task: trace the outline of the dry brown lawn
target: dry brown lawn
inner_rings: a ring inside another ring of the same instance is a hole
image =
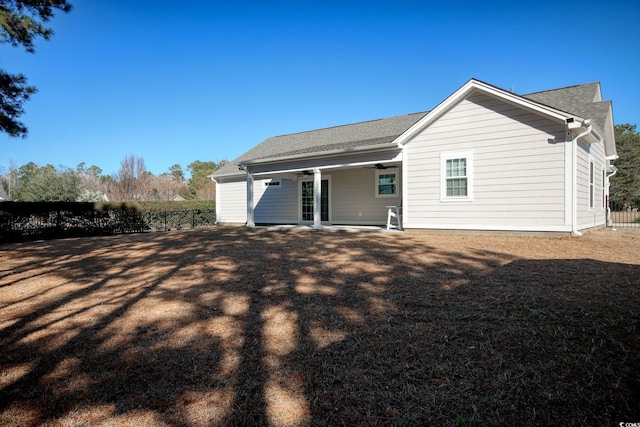
[[[0,246],[0,426],[91,426],[368,425],[607,425],[640,421],[640,229],[599,230],[579,238],[305,232],[282,232],[218,227],[190,231],[62,240]]]

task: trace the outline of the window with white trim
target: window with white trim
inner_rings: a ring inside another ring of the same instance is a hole
[[[281,179],[272,179],[268,181],[264,181],[264,184],[265,188],[276,189],[282,188],[281,187]]]
[[[602,196],[602,208],[605,209],[606,209],[606,194],[605,190],[606,174],[606,173],[603,167],[602,172],[601,190]]]
[[[441,200],[445,201],[468,200],[472,199],[472,152],[459,152],[457,153],[445,153],[441,154]]]
[[[595,167],[594,162],[590,162],[589,182],[590,187],[589,196],[589,208],[592,209],[594,208],[595,186],[595,181],[594,183],[595,177]]]
[[[392,169],[384,169],[376,170],[376,179],[375,183],[376,187],[375,193],[376,197],[397,197],[398,193],[398,169],[394,168]]]

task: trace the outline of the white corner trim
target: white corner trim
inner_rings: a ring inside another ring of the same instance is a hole
[[[410,201],[408,196],[409,194],[408,185],[409,187],[409,174],[408,170],[409,166],[408,155],[406,146],[402,146],[402,180],[401,193],[402,195],[401,204],[403,211],[403,222],[410,216]]]

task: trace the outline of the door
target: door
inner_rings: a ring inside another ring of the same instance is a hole
[[[301,209],[301,222],[313,222],[314,218],[314,209],[313,205],[314,197],[314,184],[312,180],[301,181],[300,203]],[[329,222],[329,179],[321,179],[321,222]]]

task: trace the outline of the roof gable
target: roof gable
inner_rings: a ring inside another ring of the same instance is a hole
[[[608,155],[616,155],[615,138],[615,132],[613,123],[612,104],[610,100],[602,101],[600,82],[571,86],[547,91],[537,92],[525,95],[524,97],[546,105],[549,105],[562,110],[579,116],[586,119],[591,119],[604,132],[606,151]]]
[[[471,79],[430,112],[423,112],[297,133],[269,138],[215,172],[212,177],[236,175],[243,174],[238,169],[238,164],[264,160],[280,159],[288,156],[300,156],[326,153],[349,149],[364,148],[389,143],[404,145],[425,128],[438,119],[456,104],[477,91],[552,119],[563,122],[574,117],[593,120],[605,138],[606,151],[608,155],[615,154],[615,144],[611,101],[602,101],[599,82],[528,94],[521,96],[475,79]]]
[[[529,110],[538,114],[541,114],[558,121],[564,121],[572,115],[551,106],[544,105],[539,103],[475,79],[471,79],[460,88],[442,102],[419,121],[396,141],[398,143],[402,145],[407,143],[416,135],[441,117],[455,105],[472,94],[477,92],[481,92],[500,100]]]

